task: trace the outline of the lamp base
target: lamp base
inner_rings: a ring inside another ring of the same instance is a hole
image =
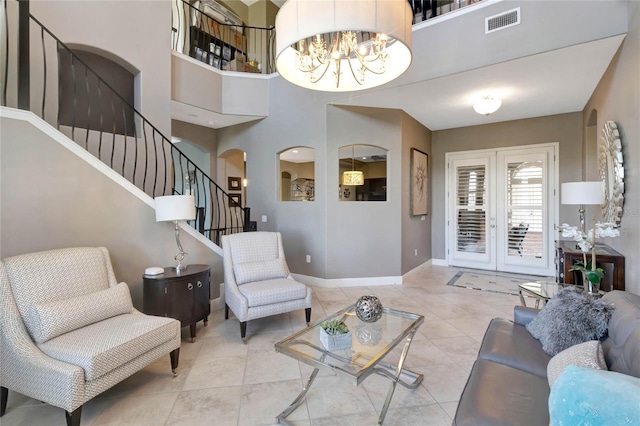
[[[176,272],[177,273],[181,273],[179,272],[184,271],[188,269],[188,265],[182,264],[180,264],[170,268],[172,269],[171,270]]]
[[[181,273],[180,272],[187,269],[188,265],[180,263],[184,260],[186,252],[182,251],[181,245],[180,247],[179,245],[180,251],[180,252],[175,255],[174,258],[176,260],[177,264],[176,266],[171,268],[177,273]]]

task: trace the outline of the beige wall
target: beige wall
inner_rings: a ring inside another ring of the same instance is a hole
[[[280,172],[285,171],[290,172],[292,176],[292,181],[299,178],[310,179],[315,179],[315,162],[296,163],[280,160]]]
[[[429,217],[430,213],[425,216],[411,216],[410,205],[410,187],[411,183],[410,168],[410,158],[411,148],[415,148],[428,154],[428,183],[431,179],[433,162],[432,145],[432,132],[407,114],[402,113],[402,173],[401,177],[402,183],[401,201],[402,205],[402,274],[406,273],[432,258],[432,222]],[[429,205],[433,203],[430,189],[428,195]]]
[[[117,279],[129,284],[135,308],[142,309],[142,276],[147,266],[173,266],[176,249],[173,224],[156,222],[154,209],[137,197],[28,123],[3,117],[0,126],[0,203],[2,207],[0,221],[0,258],[37,251],[76,246],[105,246],[109,251]],[[212,298],[218,297],[219,284],[223,281],[221,257],[183,231],[180,239],[187,253],[187,264],[204,263],[212,266]]]
[[[597,170],[597,145],[605,121],[614,120],[618,125],[623,146],[625,173],[625,197],[624,210],[620,228],[621,236],[606,240],[607,244],[625,255],[625,278],[626,290],[640,295],[640,84],[640,2],[629,1],[629,30],[623,43],[583,111],[583,120],[586,126],[593,111],[597,111],[597,124],[598,138],[587,140],[589,154],[585,160],[585,167],[593,171]],[[597,175],[592,171],[588,178],[597,179]]]
[[[141,73],[137,76],[138,91],[136,105],[144,116],[166,136],[170,136],[171,124],[170,100],[171,96],[171,31],[171,2],[164,0],[94,1],[68,1],[48,0],[48,1],[30,1],[30,12],[67,45],[81,47],[86,50],[96,50],[117,56],[109,58],[115,60],[129,69],[133,67]]]
[[[446,229],[445,206],[445,178],[446,172],[445,153],[472,150],[527,145],[554,142],[559,142],[559,182],[581,181],[582,171],[582,113],[563,114],[477,126],[459,128],[433,132],[432,155],[429,161],[432,168],[431,198],[432,202],[432,254],[434,259],[445,259],[445,237]],[[576,210],[570,206],[560,206],[560,223],[575,221]]]

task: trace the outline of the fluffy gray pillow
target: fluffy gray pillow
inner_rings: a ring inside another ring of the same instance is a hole
[[[552,356],[574,345],[588,341],[601,338],[607,331],[608,323],[614,309],[613,305],[583,292],[581,288],[576,286],[570,286],[560,291],[554,298],[550,299],[538,314],[526,327],[532,336],[540,341],[545,352]]]

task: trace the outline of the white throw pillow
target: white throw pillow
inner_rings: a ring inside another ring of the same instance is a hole
[[[126,283],[122,282],[110,288],[68,299],[36,304],[31,306],[31,316],[33,327],[33,338],[36,343],[43,343],[53,338],[88,325],[122,314],[133,313],[133,306],[128,287]]]
[[[250,262],[238,263],[233,266],[234,273],[237,285],[252,282],[268,280],[282,278],[286,278],[286,272],[282,258],[277,258],[277,259],[255,262]]]
[[[552,387],[557,378],[560,376],[569,365],[575,365],[580,367],[591,368],[601,370],[607,370],[607,366],[605,361],[602,347],[600,341],[595,340],[590,341],[575,345],[568,348],[552,357],[547,366],[547,376],[550,387]]]

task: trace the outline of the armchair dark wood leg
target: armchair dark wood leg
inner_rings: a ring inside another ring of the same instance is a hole
[[[226,321],[229,317],[229,308],[227,304],[225,302],[225,319]]]
[[[246,344],[246,329],[247,323],[246,321],[244,322],[240,322],[241,337],[244,344],[245,342]]]
[[[82,407],[83,406],[81,406],[77,408],[77,409],[70,413],[69,412],[65,412],[66,416],[66,420],[67,426],[80,426]]]
[[[311,308],[309,307],[310,308],[305,308],[306,321],[307,325],[307,327],[310,323],[311,319]]]
[[[1,416],[5,415],[8,398],[8,388],[4,387],[0,387],[0,416]]]
[[[177,371],[179,360],[180,347],[170,352],[170,356],[172,372],[173,372],[174,376],[177,376]]]

